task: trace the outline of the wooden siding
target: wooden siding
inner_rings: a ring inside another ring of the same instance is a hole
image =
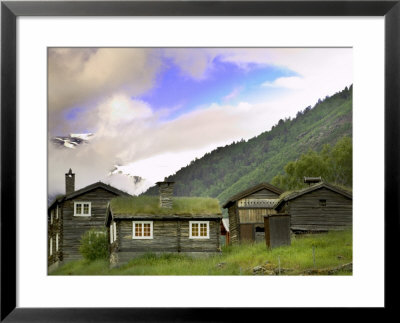
[[[63,261],[62,248],[62,207],[63,206],[59,205],[58,218],[57,220],[56,215],[57,204],[54,204],[53,208],[48,211],[48,215],[47,238],[47,244],[48,266],[58,261]],[[56,237],[57,233],[59,236],[58,247],[59,247],[57,252],[56,248]],[[52,240],[52,255],[50,255],[50,237]],[[53,217],[53,221],[51,224],[51,215],[52,211],[54,215]]]
[[[287,202],[287,207],[280,207],[280,211],[287,210],[291,217],[291,229],[294,230],[317,231],[334,230],[339,230],[352,226],[352,199],[346,197],[340,194],[325,188],[322,188],[305,194]],[[326,200],[326,206],[320,206],[320,200]]]
[[[237,244],[240,240],[239,223],[239,219],[238,210],[235,202],[233,205],[228,208],[229,222],[230,240],[232,244]]]
[[[249,199],[275,199],[279,197],[279,194],[276,193],[266,189],[262,189],[249,195],[244,198]]]
[[[89,192],[76,197],[76,198],[64,201],[63,214],[63,237],[62,241],[63,245],[63,256],[64,260],[72,260],[81,259],[81,255],[79,252],[79,248],[81,236],[88,230],[92,228],[104,229],[104,224],[106,212],[106,208],[109,201],[117,195],[102,188],[98,188]],[[74,203],[74,202],[83,201],[91,202],[91,217],[85,217],[81,216],[77,217],[74,216]]]
[[[214,252],[219,251],[220,227],[220,220],[209,220],[209,239],[189,239],[189,220],[153,220],[153,239],[132,239],[133,229],[133,225],[131,220],[123,220],[119,222],[118,241],[118,252],[128,253],[143,252]]]
[[[267,215],[271,214],[275,214],[277,212],[273,209],[264,209],[260,208],[250,209],[243,209],[239,208],[239,214],[240,224],[255,223],[259,223],[264,224],[264,216]]]

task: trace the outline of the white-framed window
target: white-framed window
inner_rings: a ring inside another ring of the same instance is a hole
[[[189,238],[194,239],[209,239],[209,221],[189,221]]]
[[[74,202],[74,216],[91,216],[91,202]]]
[[[52,238],[50,238],[49,245],[49,253],[51,257],[53,253],[52,246],[52,241],[53,243]]]
[[[116,223],[117,222],[114,222],[113,225],[113,231],[114,241],[118,240],[117,239]]]
[[[56,253],[59,249],[59,235],[60,234],[56,233]]]
[[[133,221],[133,231],[132,238],[135,239],[153,239],[153,221]]]

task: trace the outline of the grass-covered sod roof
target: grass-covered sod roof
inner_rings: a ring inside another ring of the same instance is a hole
[[[172,208],[164,208],[160,207],[159,196],[140,196],[138,197],[118,197],[111,200],[110,205],[111,210],[114,215],[183,215],[221,215],[222,213],[218,200],[213,198],[193,197],[173,197],[172,202],[173,200]]]

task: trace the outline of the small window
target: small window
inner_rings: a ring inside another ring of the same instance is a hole
[[[49,253],[51,257],[53,253],[52,246],[52,241],[53,243],[52,238],[50,238],[49,245]]]
[[[153,239],[153,222],[151,221],[143,221],[139,222],[135,221],[133,223],[133,233],[132,238],[135,239]]]
[[[56,219],[59,219],[59,207],[57,204],[56,211]]]
[[[208,239],[209,237],[209,221],[190,221],[189,224],[189,237],[193,239]]]
[[[114,235],[113,233],[114,237],[114,241],[118,240],[117,239],[116,223],[117,222],[114,222],[113,225]]]
[[[326,205],[326,199],[321,199],[320,201],[319,199],[319,204],[321,207],[325,207]]]
[[[91,216],[91,202],[74,202],[74,216]]]

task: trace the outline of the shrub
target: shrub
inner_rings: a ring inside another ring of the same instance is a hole
[[[91,261],[99,259],[104,259],[108,257],[108,246],[107,231],[104,229],[90,229],[82,235],[80,243],[80,247],[79,249],[84,259]]]

